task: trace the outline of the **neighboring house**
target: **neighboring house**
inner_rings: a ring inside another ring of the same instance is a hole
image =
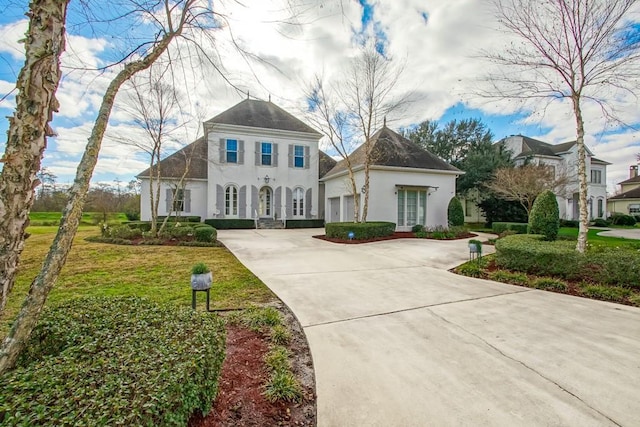
[[[324,172],[333,166],[333,159],[318,150],[318,141],[322,135],[273,103],[247,99],[204,123],[204,136],[160,162],[162,181],[160,196],[159,216],[175,213],[184,216],[199,216],[203,219],[212,218],[267,219],[301,219],[322,218],[324,205],[319,188],[319,173]],[[138,175],[142,183],[141,194],[141,219],[150,220],[149,168]],[[183,186],[179,186],[179,180],[189,162],[189,169]]]
[[[409,230],[417,223],[430,227],[437,226],[447,226],[447,207],[450,200],[455,194],[455,180],[463,172],[393,131],[385,126],[372,136],[368,210],[367,221],[387,221],[396,222],[398,231]],[[321,179],[325,186],[326,214],[326,222],[352,221],[354,217],[354,196],[351,189],[346,161],[342,160]],[[365,149],[363,144],[349,156],[353,168],[359,194],[361,209],[364,198],[364,171]]]
[[[638,176],[638,165],[632,165],[630,168],[630,178],[619,183],[621,187],[621,193],[610,197],[607,202],[607,210],[610,214],[615,213],[621,213],[629,215],[640,215],[640,176]]]
[[[570,179],[565,194],[557,194],[560,218],[571,220],[579,220],[579,184],[577,171],[578,165],[577,145],[575,141],[554,145],[521,135],[508,137],[498,142],[511,152],[516,165],[521,165],[527,162],[549,165],[554,168],[557,174],[566,174]],[[586,173],[589,178],[587,192],[588,211],[590,219],[604,217],[607,204],[606,185],[606,166],[612,164],[596,158],[586,146]]]
[[[354,198],[346,182],[347,172],[344,161],[339,163],[317,148],[322,135],[273,103],[247,99],[204,123],[204,136],[160,162],[161,180],[159,215],[178,214],[182,216],[199,216],[203,218],[277,220],[326,218],[327,222],[353,220]],[[373,160],[370,173],[369,221],[395,221],[399,230],[410,230],[414,224],[447,226],[447,206],[455,191],[455,180],[462,172],[389,129],[385,126],[373,136]],[[141,220],[150,220],[149,168],[138,175],[142,183],[141,196]],[[360,146],[350,157],[356,172],[357,188],[361,189],[364,183],[363,170],[364,147]]]

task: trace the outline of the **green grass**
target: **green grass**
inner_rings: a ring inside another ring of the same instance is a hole
[[[37,226],[54,226],[58,224],[61,218],[62,214],[61,212],[31,212],[29,216],[31,224]],[[102,213],[96,212],[83,212],[81,220],[81,224],[89,225],[96,224],[101,221],[103,217]],[[116,222],[120,223],[128,220],[124,213],[112,213],[107,216],[109,222]]]
[[[259,304],[273,300],[273,295],[265,285],[239,262],[226,248],[217,247],[122,246],[87,242],[84,237],[98,234],[97,227],[81,227],[76,237],[66,264],[49,296],[47,305],[83,296],[134,296],[145,297],[157,302],[174,304],[178,306],[191,306],[190,272],[195,262],[204,262],[212,269],[214,281],[210,291],[212,308],[245,307],[252,303]],[[58,227],[29,227],[27,231],[32,234],[26,241],[22,256],[17,281],[0,322],[0,336],[6,333],[10,322],[17,314],[32,281],[39,271],[45,255]],[[203,295],[199,295],[199,310],[204,308]],[[274,321],[268,314],[266,321]]]
[[[640,241],[633,239],[618,238],[618,237],[601,236],[597,234],[604,230],[588,229],[587,238],[588,243],[599,246],[611,246],[613,247],[623,245],[628,245],[632,246],[636,245],[640,245]],[[574,228],[562,227],[559,232],[559,236],[577,239],[579,228]]]

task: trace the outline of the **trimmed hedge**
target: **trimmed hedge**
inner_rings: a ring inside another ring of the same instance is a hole
[[[513,235],[497,240],[495,245],[496,253],[496,265],[507,269],[540,275],[546,275],[571,280],[583,280],[631,288],[640,289],[640,255],[636,250],[604,247],[581,254],[576,251],[574,241],[559,241],[551,242],[542,240],[544,236],[534,235]]]
[[[205,219],[204,223],[213,227],[218,230],[225,229],[255,229],[255,221],[252,219]]]
[[[0,423],[7,425],[184,425],[195,411],[208,412],[218,390],[218,379],[225,354],[225,330],[223,322],[216,317],[190,309],[159,305],[144,299],[129,297],[125,298],[89,298],[72,300],[53,308],[46,308],[16,368],[1,377],[3,391],[0,395]]]
[[[609,219],[613,225],[632,226],[636,225],[636,220],[634,216],[623,214],[617,213],[615,213],[611,215]]]
[[[320,228],[324,227],[325,223],[323,219],[301,219],[299,220],[296,219],[292,220],[286,220],[286,229],[309,228]]]
[[[193,228],[193,230],[196,241],[201,242],[212,242],[216,241],[217,237],[217,233],[216,229],[208,225],[200,225]]]
[[[572,220],[560,219],[559,221],[560,227],[577,228],[579,228],[579,223],[581,223],[577,220]],[[602,219],[598,219],[595,221],[597,221]]]
[[[555,195],[551,190],[546,190],[537,196],[532,207],[529,219],[529,232],[533,234],[539,234],[544,235],[547,240],[552,241],[556,240],[559,230],[560,225],[559,216],[559,210],[557,200]]]
[[[528,223],[499,222],[493,222],[492,227],[492,231],[496,234],[500,234],[506,230],[510,230],[514,231],[519,234],[528,234]]]
[[[130,228],[133,229],[138,229],[142,231],[143,232],[147,232],[151,230],[151,222],[147,221],[132,221],[125,224]]]
[[[361,240],[379,237],[383,237],[392,235],[395,232],[396,224],[391,222],[367,222],[363,223],[343,222],[325,223],[325,232],[326,236],[331,238],[348,239],[349,232],[353,232],[354,234],[353,240]]]
[[[183,216],[179,217],[171,216],[168,221],[169,222],[185,222],[196,223],[201,222],[201,217],[199,216]],[[160,223],[162,223],[166,217],[167,216],[158,216],[156,220]]]

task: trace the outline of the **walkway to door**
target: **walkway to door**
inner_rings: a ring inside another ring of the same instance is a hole
[[[509,426],[572,425],[576,426],[637,425],[640,415],[638,396],[640,380],[640,309],[459,276],[446,271],[468,258],[467,241],[396,240],[362,245],[339,245],[311,238],[323,230],[220,230],[218,238],[292,309],[304,327],[315,363],[318,400],[318,426],[396,426],[499,425]]]

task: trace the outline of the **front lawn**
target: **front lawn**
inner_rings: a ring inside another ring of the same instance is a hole
[[[636,246],[640,249],[640,240],[628,239],[606,236],[601,236],[597,234],[605,230],[599,229],[589,229],[587,233],[587,239],[588,243],[597,246],[605,246],[614,247],[622,245],[627,246]],[[562,227],[559,232],[559,236],[576,240],[577,238],[579,229],[577,228]],[[634,228],[632,227],[614,227],[617,228]]]
[[[91,296],[129,296],[144,297],[156,302],[173,304],[177,306],[187,306],[191,305],[190,275],[191,267],[197,262],[203,262],[211,268],[214,280],[211,290],[211,308],[244,307],[269,301],[275,298],[268,288],[248,270],[224,247],[126,246],[86,242],[85,237],[99,234],[98,227],[81,227],[75,239],[74,244],[59,278],[48,299],[48,304],[55,304],[73,298]],[[1,336],[7,331],[11,320],[17,313],[32,281],[39,271],[44,257],[58,227],[30,227],[26,230],[32,234],[27,240],[22,254],[19,274],[2,319]],[[200,301],[199,308],[205,304]]]

